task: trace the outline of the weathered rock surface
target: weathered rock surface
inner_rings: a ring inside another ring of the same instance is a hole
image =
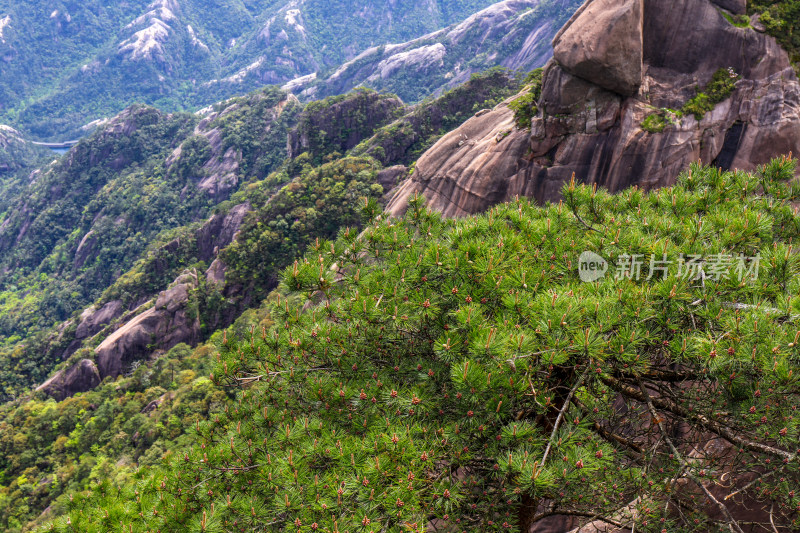
[[[413,193],[424,193],[432,207],[452,217],[472,214],[518,195],[532,197],[541,202],[558,200],[562,186],[574,173],[578,182],[595,183],[614,192],[636,184],[644,189],[672,185],[680,172],[697,160],[724,168],[750,170],[774,157],[791,152],[800,154],[800,85],[787,56],[774,39],[749,28],[734,27],[711,0],[643,0],[642,82],[636,95],[626,96],[573,74],[552,61],[545,70],[538,115],[533,119],[530,132],[512,128],[513,112],[502,104],[488,114],[476,117],[443,138],[418,161],[414,175],[401,186],[388,207],[393,214],[402,213]],[[699,121],[692,115],[683,116],[659,133],[649,133],[641,129],[643,119],[662,108],[679,109],[721,69],[733,68],[740,78],[732,95]],[[601,0],[590,0],[583,9],[584,15],[594,5],[604,5]],[[583,14],[579,11],[571,23],[579,31]],[[601,38],[604,31],[583,28]],[[590,56],[596,48],[582,53]]]
[[[353,155],[368,155],[375,158],[385,167],[412,164],[426,148],[432,144],[431,138],[436,138],[446,131],[452,130],[474,114],[474,110],[485,106],[487,101],[494,101],[502,95],[509,95],[518,90],[519,82],[509,71],[495,71],[474,77],[467,82],[438,98],[413,107],[403,116],[381,128],[369,139],[359,145]],[[480,109],[479,114],[489,109]]]
[[[78,393],[88,391],[100,384],[101,380],[97,366],[90,360],[84,359],[69,368],[59,371],[36,389],[49,395],[59,401]]]
[[[210,110],[198,124],[193,131],[195,137],[203,138],[207,141],[209,152],[201,162],[201,166],[192,177],[195,179],[197,188],[218,201],[226,199],[235,191],[242,178],[243,169],[248,166],[242,155],[242,146],[226,146],[223,137],[224,133],[222,127],[215,126],[217,120],[240,110],[240,104],[235,103],[218,110]],[[289,94],[286,99],[264,112],[263,121],[263,134],[284,135],[276,124],[289,105],[300,104],[295,96]],[[190,160],[196,156],[191,150],[187,152],[184,142],[174,150],[165,162],[169,171],[179,171],[185,157]],[[250,104],[255,106],[262,95],[253,95],[250,99]],[[187,142],[196,140],[191,138]]]
[[[115,377],[125,372],[134,361],[142,359],[157,350],[167,350],[180,343],[193,343],[197,341],[200,331],[200,325],[196,310],[191,309],[194,303],[191,294],[198,284],[197,273],[187,272],[179,277],[169,289],[160,293],[153,306],[126,323],[103,341],[95,350],[101,377],[111,376]]]
[[[197,277],[203,273],[187,271],[177,278],[167,290],[159,293],[151,307],[133,311],[120,319],[121,324],[95,349],[100,377],[117,376],[126,371],[134,361],[149,357],[154,352],[168,349],[182,342],[194,345],[200,338],[200,325],[195,301],[192,295],[199,282]],[[212,267],[206,275],[213,282],[215,273],[222,281],[224,277],[224,265],[215,259],[219,251],[234,240],[246,215],[252,209],[248,203],[233,206],[229,211],[212,216],[195,234],[198,260],[212,261]],[[120,302],[111,301],[97,311],[91,308],[85,312],[76,331],[77,346],[73,350],[80,346],[80,341],[99,332],[124,312]],[[166,249],[176,248],[180,243],[170,242],[165,245]],[[164,265],[154,264],[153,268],[168,268]]]
[[[712,0],[713,3],[735,14],[746,14],[747,0]]]
[[[400,182],[400,180],[408,175],[408,168],[403,165],[395,165],[379,172],[376,177],[377,183],[381,185],[386,193],[394,189]]]
[[[113,300],[105,304],[99,309],[91,307],[84,311],[81,316],[81,321],[76,330],[75,335],[77,339],[84,339],[93,336],[98,333],[115,319],[122,315],[124,309],[121,301],[117,300]]]
[[[593,0],[586,3],[571,21],[556,36],[553,43],[555,60],[565,71],[611,91],[628,96],[636,94],[641,84],[643,72],[643,0]]]
[[[196,233],[199,260],[207,262],[213,260],[221,249],[233,242],[246,216],[251,210],[251,206],[248,202],[233,207],[226,213],[220,213],[211,217]]]

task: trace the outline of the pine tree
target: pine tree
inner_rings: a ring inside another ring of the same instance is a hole
[[[76,498],[70,514],[42,531],[419,532],[527,531],[531,525],[556,515],[646,531],[748,531],[741,506],[751,509],[748,521],[797,529],[800,504],[798,461],[799,262],[791,244],[800,234],[800,221],[791,204],[800,197],[793,161],[783,157],[750,174],[693,165],[674,187],[648,192],[633,188],[616,195],[572,182],[563,189],[563,203],[539,207],[522,200],[498,206],[481,216],[449,221],[426,209],[416,197],[403,219],[383,219],[372,204],[365,205],[366,230],[343,230],[335,241],[317,241],[307,256],[283,272],[283,285],[271,311],[274,328],[253,329],[244,337],[223,336],[213,382],[230,390],[231,400],[198,425],[195,444],[155,471],[140,471],[137,487],[101,486]],[[592,282],[580,281],[578,266],[584,250],[608,260],[607,276]],[[635,279],[633,260],[638,256],[662,259],[674,267]],[[711,259],[732,258],[726,276]]]

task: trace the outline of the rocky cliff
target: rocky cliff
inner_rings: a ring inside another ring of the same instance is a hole
[[[251,208],[247,203],[234,206],[226,212],[215,214],[193,233],[190,247],[195,257],[204,262],[211,262],[211,266],[206,273],[187,269],[173,281],[168,288],[151,298],[146,294],[137,295],[142,303],[126,309],[121,300],[112,299],[85,309],[77,321],[64,323],[58,345],[68,344],[60,358],[66,359],[82,347],[96,346],[94,357],[98,365],[88,359],[82,359],[59,371],[36,389],[59,399],[92,389],[106,376],[115,377],[127,371],[133,361],[167,350],[180,342],[196,343],[201,334],[195,291],[207,280],[219,283],[224,280],[224,266],[216,259],[220,251],[235,239],[245,217]],[[146,277],[156,277],[170,271],[170,264],[162,258],[180,254],[182,243],[177,239],[166,243],[154,256],[142,273]]]
[[[578,181],[600,185],[614,191],[633,185],[650,188],[672,184],[680,171],[693,161],[712,163],[722,168],[751,169],[777,155],[800,151],[800,86],[787,54],[771,37],[750,26],[735,25],[733,17],[745,12],[745,0],[675,0],[588,0],[554,38],[554,58],[545,69],[538,107],[529,130],[514,128],[515,117],[508,101],[448,134],[418,161],[415,173],[400,189],[388,207],[393,214],[402,213],[410,196],[422,192],[432,207],[454,217],[474,213],[520,194],[542,201],[557,200],[562,186],[574,173]],[[718,86],[731,87],[728,92],[717,90]]]

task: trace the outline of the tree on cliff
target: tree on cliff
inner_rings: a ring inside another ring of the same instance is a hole
[[[284,272],[284,295],[271,310],[275,326],[240,338],[224,337],[213,379],[236,395],[197,428],[197,444],[157,470],[142,470],[136,487],[115,487],[104,481],[89,495],[76,495],[70,515],[48,526],[44,531],[289,531],[293,532],[524,531],[548,522],[560,531],[586,523],[628,531],[772,531],[799,527],[798,437],[800,264],[791,244],[800,237],[800,220],[789,202],[800,199],[793,161],[781,158],[751,174],[694,166],[680,177],[677,186],[649,193],[633,189],[614,195],[573,184],[564,187],[564,203],[539,208],[523,200],[495,207],[484,216],[446,221],[415,199],[403,220],[380,220],[373,202],[364,206],[371,223],[362,234],[345,230],[335,242],[319,241],[306,258]]]

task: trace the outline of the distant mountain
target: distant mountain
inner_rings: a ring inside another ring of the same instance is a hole
[[[294,92],[302,98],[315,98],[342,93],[360,85],[397,94],[405,101],[413,102],[463,83],[474,73],[496,66],[527,72],[544,65],[552,55],[551,41],[557,31],[569,18],[581,4],[583,0],[505,0],[480,11],[458,24],[403,43],[371,47],[333,71],[323,71],[296,79],[284,85],[284,89]]]
[[[370,47],[413,39],[460,21],[491,4],[491,0],[427,0],[420,2],[353,0],[232,0],[224,4],[202,0],[132,0],[117,3],[65,0],[45,4],[31,0],[0,0],[0,120],[38,139],[61,139],[81,135],[81,127],[95,120],[115,114],[134,102],[154,104],[165,110],[178,110],[204,105],[269,84],[281,83],[319,71],[332,70]]]
[[[46,152],[24,139],[20,132],[6,125],[0,124],[0,181],[6,175],[14,172],[28,166],[33,163]]]

